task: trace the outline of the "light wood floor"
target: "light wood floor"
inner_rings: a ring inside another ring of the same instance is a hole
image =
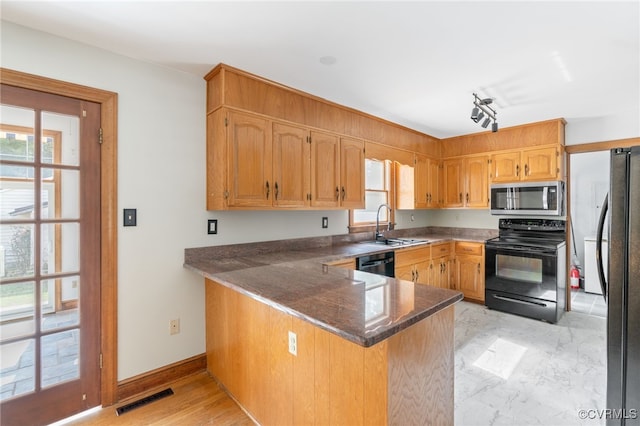
[[[145,394],[106,408],[69,424],[74,425],[110,426],[115,425],[177,425],[186,426],[199,425],[242,426],[255,425],[252,421],[205,371],[180,380],[158,389],[154,389]],[[120,416],[116,416],[116,408],[167,388],[171,388],[175,394],[129,411]]]

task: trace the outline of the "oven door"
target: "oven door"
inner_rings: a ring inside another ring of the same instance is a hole
[[[552,249],[537,247],[486,244],[485,289],[497,292],[556,302],[557,298],[557,276],[558,272],[557,249]]]

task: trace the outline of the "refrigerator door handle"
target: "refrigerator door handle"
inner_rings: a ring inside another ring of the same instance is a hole
[[[602,246],[604,227],[605,218],[608,211],[608,192],[604,199],[600,217],[598,223],[596,243],[596,264],[598,272],[601,287],[604,299],[607,300],[607,291],[608,285],[607,285],[604,273],[604,268],[602,254]]]

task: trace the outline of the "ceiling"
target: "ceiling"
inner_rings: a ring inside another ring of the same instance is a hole
[[[474,92],[482,98],[493,98],[500,128],[561,117],[568,121],[629,116],[629,111],[638,111],[640,100],[640,5],[639,1],[611,2],[500,1],[324,2],[292,1],[286,2],[150,1],[0,1],[2,19],[138,59],[181,70],[202,77],[220,62],[440,138],[483,131],[480,125],[470,120]]]

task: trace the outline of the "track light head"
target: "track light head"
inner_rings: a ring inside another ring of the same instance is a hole
[[[473,93],[474,99],[473,103],[474,105],[471,115],[471,119],[476,123],[482,122],[481,126],[486,129],[491,121],[493,119],[492,132],[497,132],[498,128],[496,116],[497,116],[497,111],[489,105],[495,100],[492,98],[486,98],[482,99],[478,97],[476,93]],[[484,121],[481,120],[485,117]]]

